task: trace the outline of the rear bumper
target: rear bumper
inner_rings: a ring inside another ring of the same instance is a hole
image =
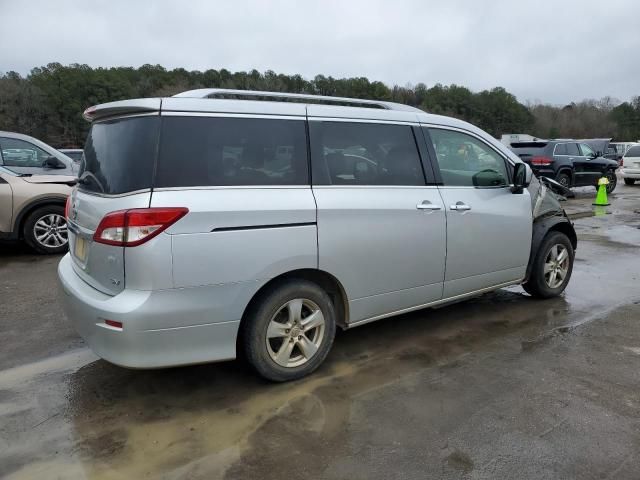
[[[636,179],[640,179],[640,169],[633,168],[627,168],[623,167],[620,169],[620,173],[623,178]]]
[[[224,305],[229,303],[230,293],[225,286],[218,286],[187,289],[174,289],[147,291],[127,289],[115,296],[106,295],[96,290],[81,279],[72,268],[70,255],[66,254],[58,265],[58,273],[61,285],[64,311],[76,330],[98,356],[117,365],[133,368],[155,368],[233,359],[236,354],[236,339],[240,318],[211,317],[224,310]],[[106,326],[105,319],[122,322],[123,329]]]

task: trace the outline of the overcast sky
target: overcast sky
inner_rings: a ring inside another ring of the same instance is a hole
[[[139,66],[146,63],[190,69],[269,70],[289,74],[299,73],[309,79],[319,73],[336,77],[365,76],[391,85],[453,83],[477,90],[502,86],[522,100],[540,101],[558,104],[609,95],[625,101],[640,93],[640,1],[636,0],[492,0],[415,0],[270,1],[264,0],[207,1],[63,0],[36,1],[24,0],[0,0],[0,72],[14,70],[26,75],[31,68],[52,62],[88,64],[92,66]]]

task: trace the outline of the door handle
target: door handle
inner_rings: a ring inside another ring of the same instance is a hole
[[[454,205],[450,205],[450,209],[452,210],[459,211],[467,211],[471,210],[471,207],[467,205],[460,201],[459,201]]]
[[[440,205],[434,204],[427,200],[426,200],[421,203],[416,205],[417,210],[426,210],[435,211],[443,209]]]

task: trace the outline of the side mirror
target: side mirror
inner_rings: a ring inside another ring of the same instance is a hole
[[[598,157],[598,153],[594,152],[593,152],[588,155],[589,160],[590,159],[594,159]]]
[[[67,168],[67,165],[55,156],[49,156],[43,161],[42,166],[43,168],[54,169],[63,169]]]
[[[523,163],[516,163],[514,167],[513,178],[513,182],[512,193],[517,194],[523,194],[524,188],[528,187],[531,181],[532,175],[532,170],[527,164]]]

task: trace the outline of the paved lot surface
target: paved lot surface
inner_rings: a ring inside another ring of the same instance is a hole
[[[592,217],[593,189],[585,189],[565,205],[575,216],[580,240],[572,282],[562,298],[536,302],[515,286],[453,306],[404,315],[338,334],[335,347],[324,367],[308,379],[284,385],[266,384],[252,375],[239,362],[152,371],[127,371],[95,358],[69,328],[59,308],[55,274],[57,258],[37,257],[16,246],[0,245],[0,477],[129,479],[133,478],[390,479],[436,478],[467,479],[639,479],[640,469],[640,187],[619,186],[604,214]]]

